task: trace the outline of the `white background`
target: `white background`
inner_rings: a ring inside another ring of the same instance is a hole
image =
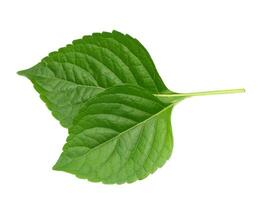
[[[267,200],[267,194],[267,55],[267,8],[266,1],[253,0],[179,1],[147,1],[85,0],[65,1],[47,0],[43,1],[31,0],[1,0],[0,5],[0,62],[1,76],[0,115],[1,119],[0,132],[0,200],[16,199],[39,200],[56,199],[94,200],[103,199],[115,200],[160,199],[200,199],[211,200],[218,199]],[[49,53],[84,35],[102,31],[110,31],[114,29],[129,34],[139,39],[149,51],[163,80],[170,89],[179,92],[184,92],[245,87],[247,92],[243,94],[210,96],[191,98],[177,105],[172,114],[174,141],[174,150],[171,158],[163,167],[143,181],[121,185],[108,185],[88,182],[66,173],[53,171],[51,168],[59,156],[68,132],[53,118],[27,79],[16,75],[16,71],[32,66]]]

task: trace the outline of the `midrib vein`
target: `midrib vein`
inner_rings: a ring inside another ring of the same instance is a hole
[[[83,156],[86,154],[88,154],[92,152],[93,151],[94,151],[108,143],[111,142],[116,139],[120,137],[124,134],[143,124],[157,116],[163,112],[174,106],[174,103],[170,104],[158,112],[141,122],[140,122],[126,130],[120,133],[114,137],[94,147],[90,149],[83,155],[80,155]]]

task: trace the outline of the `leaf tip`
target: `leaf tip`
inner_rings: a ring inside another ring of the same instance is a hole
[[[52,168],[53,170],[60,171],[66,171],[68,168],[68,164],[69,164],[71,160],[71,159],[67,157],[69,156],[65,156],[64,151],[60,156],[59,158]]]
[[[25,70],[21,70],[16,72],[18,73],[16,74],[23,76],[25,76]]]
[[[56,163],[52,168],[53,170],[58,171],[59,171],[59,169]]]
[[[24,76],[29,78],[30,72],[29,74],[30,70],[31,69],[27,69],[18,71],[17,70],[17,74],[21,76]]]
[[[62,171],[62,164],[61,166],[60,162],[57,161],[52,168],[53,170],[58,171]]]

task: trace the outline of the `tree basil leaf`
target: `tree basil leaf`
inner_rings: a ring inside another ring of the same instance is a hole
[[[171,93],[164,84],[159,75],[149,54],[143,46],[135,39],[128,35],[114,31],[111,33],[106,32],[100,33],[96,33],[90,36],[86,36],[79,40],[75,40],[72,44],[60,49],[56,52],[51,53],[39,63],[31,68],[18,73],[27,77],[33,82],[35,88],[39,93],[41,97],[53,114],[61,123],[65,127],[70,127],[77,112],[86,101],[100,92],[110,87],[127,83],[140,86],[155,94],[164,93]]]
[[[136,39],[113,30],[112,34],[107,32],[93,34],[74,41],[72,44],[51,53],[35,66],[29,69],[18,72],[31,80],[35,88],[39,93],[41,98],[63,126],[69,128],[69,134],[62,153],[54,167],[55,170],[65,171],[90,181],[108,183],[128,183],[143,179],[163,165],[172,153],[173,142],[170,117],[173,106],[180,101],[188,97],[221,94],[239,93],[245,91],[243,88],[239,89],[221,90],[185,93],[174,93],[168,90],[161,79],[150,56],[144,47]]]
[[[69,135],[67,142],[59,159],[53,169],[68,172],[85,179],[96,182],[111,183],[118,183],[131,182],[144,178],[163,165],[170,156],[172,151],[173,143],[170,117],[173,104],[165,104],[144,89],[136,86],[124,85],[110,88],[88,100],[74,120],[73,126],[69,130]]]

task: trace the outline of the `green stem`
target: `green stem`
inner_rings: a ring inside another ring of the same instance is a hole
[[[170,103],[176,103],[183,99],[187,97],[198,96],[214,95],[223,94],[228,94],[241,93],[245,92],[245,89],[243,88],[238,88],[240,89],[235,89],[221,90],[205,91],[201,92],[183,93],[164,94],[153,94],[160,99],[165,102]]]
[[[169,94],[155,94],[155,96],[170,96],[183,97],[200,96],[211,95],[224,94],[228,94],[241,93],[245,92],[245,89],[243,88],[239,88],[241,89],[236,89],[220,90],[207,91],[201,92],[185,93]]]

